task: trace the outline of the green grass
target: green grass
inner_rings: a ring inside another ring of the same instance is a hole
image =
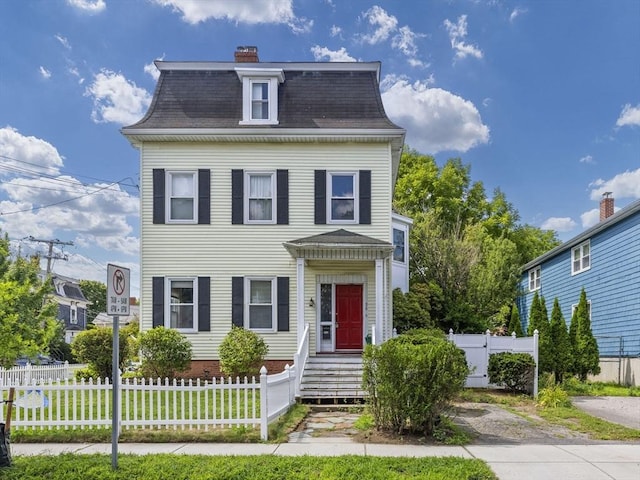
[[[572,378],[565,381],[562,385],[563,389],[571,396],[627,396],[636,397],[640,396],[640,387],[624,386],[613,383],[593,382],[580,382],[576,379]]]
[[[631,441],[640,439],[640,430],[630,428],[603,420],[589,415],[574,407],[558,407],[556,408],[542,408],[538,409],[538,414],[548,422],[566,427],[571,430],[587,434],[593,439],[604,440]]]
[[[49,456],[15,457],[13,466],[2,470],[3,480],[29,480],[33,479],[64,480],[211,480],[215,479],[236,480],[306,480],[311,479],[334,480],[386,480],[409,479],[444,480],[493,480],[497,478],[482,460],[451,457],[439,458],[388,458],[361,456],[315,457],[308,456],[290,457],[268,455],[252,456],[220,456],[150,455],[144,456],[122,455],[118,456],[118,469],[114,472],[111,467],[111,457],[106,455],[82,455],[65,454],[53,457]]]

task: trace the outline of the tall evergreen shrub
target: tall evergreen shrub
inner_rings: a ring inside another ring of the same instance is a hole
[[[515,332],[517,337],[523,337],[524,335],[517,306],[516,304],[513,304],[511,308],[510,320],[507,333],[510,335]]]
[[[550,324],[551,352],[551,366],[555,379],[556,383],[562,383],[565,374],[571,370],[572,360],[572,350],[565,320],[562,314],[557,296],[553,305]]]
[[[582,288],[578,305],[575,311],[576,323],[576,328],[574,349],[574,366],[575,372],[583,382],[589,374],[596,375],[600,373],[599,358],[599,349],[595,338],[592,334],[590,317],[585,289]]]

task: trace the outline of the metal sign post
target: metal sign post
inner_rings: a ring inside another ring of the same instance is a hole
[[[119,315],[129,316],[130,282],[130,273],[129,269],[110,264],[107,265],[107,314],[113,317],[113,336],[112,379],[112,470],[118,469],[118,448],[119,426],[120,413],[119,408],[119,381],[120,377],[119,372]]]

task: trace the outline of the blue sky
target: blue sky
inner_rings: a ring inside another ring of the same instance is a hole
[[[597,222],[598,202],[603,192],[612,191],[618,208],[640,198],[640,1],[569,0],[547,1],[473,0],[360,1],[324,0],[5,0],[0,3],[0,228],[10,236],[15,253],[45,252],[45,245],[24,238],[57,239],[75,244],[54,250],[68,259],[54,261],[54,272],[78,278],[105,281],[107,262],[131,268],[132,295],[139,295],[139,154],[118,131],[145,115],[158,77],[152,60],[232,61],[237,45],[257,45],[261,61],[382,61],[382,99],[390,118],[407,130],[407,144],[423,153],[434,155],[440,165],[453,156],[471,165],[472,179],[482,181],[489,195],[498,186],[521,214],[521,222],[556,230],[565,241]]]

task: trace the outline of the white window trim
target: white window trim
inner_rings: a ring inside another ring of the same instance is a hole
[[[251,276],[251,277],[244,277],[244,325],[246,329],[259,333],[277,333],[277,286],[276,277]],[[250,289],[251,281],[271,281],[271,288],[272,326],[270,329],[266,329],[250,328],[250,297],[251,293]]]
[[[399,265],[407,265],[408,261],[408,227],[404,225],[400,226],[392,226],[392,242],[393,247],[392,258],[393,262]],[[396,260],[394,254],[396,245],[395,244],[395,239],[394,230],[402,231],[404,235],[404,247],[403,245],[404,255],[403,253],[404,260],[402,261]]]
[[[242,125],[276,125],[279,123],[278,118],[278,84],[284,82],[284,73],[282,69],[252,68],[236,68],[235,70],[243,85],[243,117],[239,124]],[[252,84],[257,82],[269,84],[268,91],[269,113],[269,118],[265,119],[254,119],[251,117],[252,109]]]
[[[198,175],[196,171],[190,170],[173,170],[165,172],[165,220],[167,224],[198,224],[198,199],[199,195],[198,188]],[[192,175],[194,197],[193,195],[193,219],[171,219],[171,199],[173,198],[172,191],[172,176],[175,174],[188,174]]]
[[[570,259],[571,263],[571,275],[574,275],[590,270],[592,263],[592,250],[590,244],[590,239],[576,246],[571,249],[571,255]],[[584,256],[582,252],[585,245],[589,247],[589,265],[583,268],[582,265]],[[580,268],[576,270],[574,267],[574,252],[579,249],[581,254],[580,261]]]
[[[244,224],[275,224],[277,219],[276,201],[277,197],[276,193],[277,183],[275,171],[272,170],[268,171],[244,171],[244,184],[243,193],[244,197],[243,202],[243,208]],[[271,220],[250,220],[249,215],[249,209],[250,177],[253,175],[271,175],[271,189],[272,211]]]
[[[528,280],[529,292],[533,292],[541,289],[541,268],[539,266],[528,271]],[[533,283],[533,288],[531,287]]]
[[[588,298],[587,303],[587,309],[590,322],[592,318],[592,302]],[[571,305],[571,316],[572,318],[578,306],[578,303],[576,303]]]
[[[327,173],[327,178],[326,185],[327,191],[326,195],[327,199],[326,212],[327,224],[359,224],[359,171],[331,171]],[[335,176],[353,176],[354,188],[354,218],[351,220],[334,220],[332,217],[332,177]]]
[[[182,333],[196,333],[198,330],[198,277],[165,277],[165,293],[164,300],[165,310],[164,314],[165,328],[175,330]],[[193,290],[193,327],[188,329],[182,328],[175,328],[171,327],[171,283],[174,281],[191,281]]]
[[[70,324],[78,325],[77,302],[71,302],[70,309],[70,320],[69,318]]]

